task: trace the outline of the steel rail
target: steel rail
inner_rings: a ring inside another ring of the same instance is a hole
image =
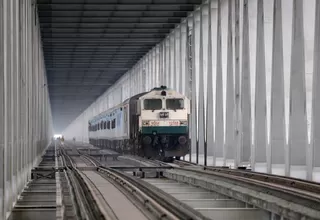
[[[261,181],[265,183],[270,183],[278,185],[283,186],[289,187],[293,189],[305,191],[312,193],[320,194],[320,183],[315,182],[296,178],[271,174],[256,172],[248,170],[236,169],[231,169],[224,166],[220,167],[210,166],[205,166],[186,161],[174,161],[175,164],[186,166],[187,170],[188,166],[193,167],[195,166],[200,168],[209,173],[219,173],[246,178],[254,180]]]
[[[202,219],[207,220],[207,218],[197,211],[184,204],[178,200],[148,183],[143,182],[120,171],[114,169],[101,166],[97,166],[97,171],[103,174],[105,178],[111,179],[119,185],[124,188],[134,196],[148,209],[154,213],[156,213],[159,219],[179,219],[198,220]],[[140,160],[153,165],[159,165],[159,161],[154,161],[146,159]],[[86,158],[92,162],[92,164],[101,164],[90,156],[82,154]],[[166,163],[161,162],[162,166]]]
[[[107,219],[106,216],[103,215],[99,209],[97,204],[90,192],[88,187],[86,183],[83,179],[72,160],[64,151],[65,150],[61,150],[61,154],[64,166],[65,166],[68,172],[67,173],[70,180],[71,189],[73,192],[75,196],[75,200],[73,200],[74,204],[76,204],[79,210],[78,212],[82,219],[102,220]]]

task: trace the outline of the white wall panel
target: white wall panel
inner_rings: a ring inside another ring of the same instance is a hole
[[[317,109],[319,100],[317,96],[319,84],[312,71],[318,72],[318,44],[318,19],[315,12],[319,13],[318,0],[209,0],[196,10],[170,33],[164,40],[152,49],[125,75],[118,80],[103,96],[103,109],[109,108],[134,95],[160,85],[166,85],[179,91],[191,98],[191,156],[186,159],[202,163],[236,166],[240,163],[249,163],[256,171],[290,175],[303,178],[317,178],[317,169],[312,166],[319,167],[317,156],[312,156],[312,152],[318,152],[315,143],[319,136]],[[87,120],[100,111],[95,110],[98,103],[94,103],[65,130],[66,137],[78,136],[87,141],[87,131],[75,134],[75,127],[81,124],[87,127]],[[205,146],[208,147],[206,160],[203,159]],[[313,119],[311,128],[311,114]]]
[[[36,7],[31,0],[2,0],[0,3],[0,125],[0,219],[6,219],[7,212],[11,210],[15,201],[25,185],[30,179],[31,168],[40,161],[41,155],[50,142],[53,135],[51,113],[47,82],[41,43],[39,23],[38,23]]]

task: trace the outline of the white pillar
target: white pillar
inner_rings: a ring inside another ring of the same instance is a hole
[[[308,145],[307,134],[307,123],[306,100],[305,68],[304,41],[303,14],[303,1],[299,0],[294,0],[293,3],[292,38],[291,67],[290,88],[290,97],[289,116],[290,120],[289,129],[289,146],[290,158],[289,162],[290,176],[301,178],[306,178],[306,154]]]
[[[243,28],[242,32],[243,36],[242,45],[242,62],[241,85],[241,112],[242,120],[241,118],[242,130],[242,138],[240,156],[240,163],[245,162],[249,162],[251,154],[251,137],[252,133],[251,122],[251,104],[250,69],[249,43],[249,29],[248,6],[248,0],[244,0],[243,7]]]
[[[225,151],[226,165],[229,166],[234,166],[235,160],[235,153],[234,138],[235,132],[234,134],[235,129],[234,125],[235,119],[235,110],[234,112],[235,104],[234,82],[233,61],[233,42],[232,19],[232,10],[233,10],[232,6],[233,4],[231,0],[228,0],[228,21],[227,44],[227,70],[226,93],[226,134],[224,150]]]
[[[268,172],[284,175],[285,153],[285,147],[286,143],[285,138],[285,127],[284,104],[284,84],[283,61],[283,53],[282,30],[282,13],[281,0],[274,0],[273,23],[273,39],[272,64],[271,99],[271,117],[270,134],[271,156],[271,165],[268,166]]]
[[[258,0],[257,7],[257,30],[256,63],[256,69],[255,102],[255,122],[254,127],[255,131],[254,144],[253,166],[253,170],[261,172],[267,172],[267,120],[266,89],[266,80],[265,57],[265,52],[264,29],[264,9],[263,0]]]
[[[218,6],[217,29],[217,39],[216,60],[217,58],[216,65],[216,95],[215,118],[215,136],[214,155],[216,159],[216,164],[214,165],[220,166],[225,164],[224,153],[224,148],[223,150],[224,142],[224,131],[223,108],[223,97],[222,64],[221,41],[221,0],[218,0]]]
[[[312,117],[311,124],[312,122],[311,135],[312,158],[312,162],[313,170],[310,165],[308,171],[308,177],[310,177],[312,172],[312,180],[320,182],[320,162],[319,158],[320,152],[320,1],[316,1],[316,18],[315,23],[314,46],[314,58],[313,77],[312,110]]]

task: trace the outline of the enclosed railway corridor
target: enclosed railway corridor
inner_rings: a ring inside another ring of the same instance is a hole
[[[197,164],[208,166],[246,167],[257,172],[320,182],[320,79],[319,75],[320,27],[320,0],[119,0],[0,0],[0,220],[7,218],[24,188],[31,178],[31,170],[38,165],[54,134],[61,133],[66,140],[75,140],[85,143],[89,142],[88,122],[94,117],[135,95],[164,84],[191,99],[191,112],[188,126],[191,139],[190,152],[184,159]]]

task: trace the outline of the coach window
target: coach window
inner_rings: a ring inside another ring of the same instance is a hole
[[[116,119],[113,119],[111,124],[111,128],[114,129],[116,126]]]
[[[162,100],[160,99],[145,99],[144,102],[144,109],[147,110],[158,110],[162,109]]]
[[[184,107],[184,100],[182,99],[167,99],[166,102],[166,107],[168,110],[172,110],[183,109]]]
[[[110,129],[110,121],[108,119],[107,124],[107,129],[111,130]]]
[[[107,123],[108,122],[104,121],[104,131],[107,127]]]

